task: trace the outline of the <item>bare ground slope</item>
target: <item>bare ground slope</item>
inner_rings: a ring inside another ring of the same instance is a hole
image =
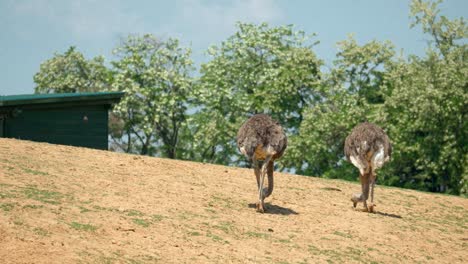
[[[267,205],[268,214],[260,214],[248,205],[256,201],[256,186],[253,171],[245,169],[122,154],[96,150],[7,139],[0,139],[0,263],[324,263],[328,262],[405,263],[461,263],[468,260],[468,199],[376,186],[376,214],[369,214],[352,209],[351,194],[359,190],[358,184],[286,174],[275,173],[275,190]]]

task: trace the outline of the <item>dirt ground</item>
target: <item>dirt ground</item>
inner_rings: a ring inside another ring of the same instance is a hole
[[[103,151],[0,138],[0,263],[331,263],[461,263],[468,260],[468,199],[379,186],[376,187],[376,214],[371,214],[352,209],[351,195],[359,190],[359,185],[352,183],[279,173],[275,174],[275,189],[271,197],[267,199],[267,214],[256,213],[253,204],[256,200],[256,185],[253,170],[198,163],[129,155]]]

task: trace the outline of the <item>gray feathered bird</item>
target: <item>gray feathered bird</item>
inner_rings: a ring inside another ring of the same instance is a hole
[[[264,203],[264,198],[270,196],[273,190],[273,175],[274,161],[282,156],[287,146],[287,138],[283,129],[279,123],[267,115],[263,114],[257,114],[248,119],[240,128],[237,135],[237,144],[240,152],[248,158],[252,162],[256,177],[259,194],[259,200],[256,206],[258,212],[264,212],[265,208]],[[268,188],[264,189],[263,188],[265,172],[268,176]],[[259,166],[259,161],[263,161],[262,167]]]
[[[392,150],[391,142],[385,132],[375,124],[365,122],[355,126],[345,141],[344,150],[347,160],[359,169],[360,175],[360,180],[362,189],[362,193],[353,195],[351,199],[353,201],[353,205],[355,208],[358,202],[363,202],[366,211],[373,212],[375,204],[373,203],[375,182],[376,178],[376,170],[382,167],[390,159]],[[367,204],[367,200],[369,196],[369,189],[370,191],[371,199],[369,207]]]

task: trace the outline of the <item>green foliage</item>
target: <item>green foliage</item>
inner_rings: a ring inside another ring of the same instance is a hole
[[[398,61],[388,72],[388,85],[393,87],[393,91],[386,101],[383,110],[392,141],[396,146],[389,172],[383,175],[384,183],[411,188],[456,194],[467,194],[468,134],[467,120],[468,106],[468,86],[467,82],[468,70],[467,56],[468,52],[467,45],[456,40],[466,40],[467,28],[462,18],[451,21],[440,15],[437,6],[440,2],[424,2],[414,0],[411,6],[411,12],[415,19],[413,26],[420,25],[424,32],[428,33],[433,40],[424,59],[412,55],[408,61]]]
[[[468,51],[464,45],[457,48],[452,47],[441,59],[439,51],[430,50],[425,58],[412,57],[408,63],[403,63],[394,68],[391,72],[391,82],[394,87],[393,93],[387,101],[384,108],[392,139],[397,147],[394,156],[393,169],[392,173],[399,175],[401,179],[398,185],[406,187],[457,194],[466,189],[466,174],[468,146],[468,127],[466,122],[468,110],[468,86],[466,78],[468,71],[467,57]]]
[[[414,19],[410,27],[421,26],[423,32],[429,34],[432,38],[431,45],[435,45],[436,49],[444,56],[465,41],[468,33],[468,28],[466,25],[463,17],[457,19],[451,20],[442,15],[439,15],[440,11],[437,6],[444,1],[441,0],[433,1],[412,0],[410,16]]]
[[[180,131],[184,129],[186,118],[187,103],[191,95],[192,81],[190,74],[193,69],[190,49],[181,48],[177,39],[160,40],[151,35],[130,36],[113,52],[121,59],[113,62],[116,74],[113,89],[127,93],[119,105],[115,107],[114,114],[118,124],[114,127],[111,135],[114,139],[114,143],[126,152],[137,153],[145,155],[159,155],[171,158],[176,158]]]
[[[344,86],[353,94],[358,93],[359,99],[366,100],[366,102],[373,104],[383,103],[386,90],[381,87],[384,80],[385,70],[385,66],[390,63],[395,54],[393,45],[388,41],[381,43],[374,40],[361,46],[360,47],[354,38],[351,35],[347,40],[339,42],[338,45],[339,50],[332,71],[329,87],[337,86]]]
[[[234,142],[238,128],[250,115],[258,113],[268,113],[281,122],[290,132],[295,133],[303,117],[303,111],[320,97],[320,93],[318,89],[320,82],[320,67],[322,63],[315,55],[311,49],[314,43],[309,43],[308,38],[303,31],[294,31],[292,26],[270,27],[266,23],[258,25],[239,23],[237,32],[219,45],[208,48],[208,54],[213,58],[201,66],[201,75],[197,90],[197,101],[200,105],[200,111],[191,118],[191,132],[195,139],[188,158],[216,163],[233,164],[239,163]]]
[[[34,75],[34,81],[36,84],[35,93],[64,93],[87,92],[92,92],[103,91],[108,89],[112,80],[112,73],[104,66],[104,59],[101,55],[87,61],[82,54],[77,51],[75,47],[71,47],[63,54],[56,53],[54,57],[41,64],[39,72]]]

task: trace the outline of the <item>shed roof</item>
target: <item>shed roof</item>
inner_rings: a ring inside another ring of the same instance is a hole
[[[22,95],[0,96],[0,107],[5,106],[13,106],[30,105],[62,103],[77,102],[87,102],[100,101],[110,103],[115,103],[119,101],[124,94],[124,92],[99,92],[97,93],[66,93],[44,94],[28,94]]]

